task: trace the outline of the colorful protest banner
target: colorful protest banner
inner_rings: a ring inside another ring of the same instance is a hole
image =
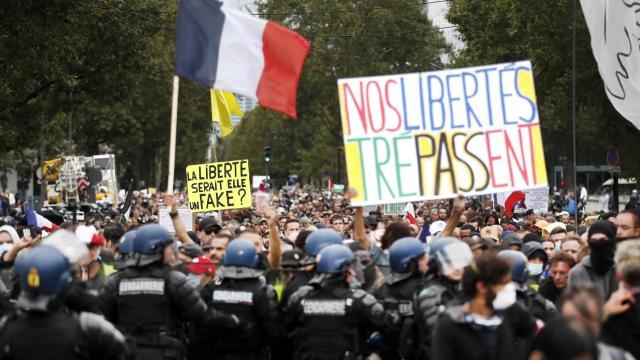
[[[251,185],[249,174],[249,164],[248,160],[233,161],[204,164],[190,165],[186,167],[189,209],[193,212],[201,212],[216,211],[230,209],[246,208],[252,206]]]
[[[357,190],[358,196],[351,199],[356,206],[450,198],[459,193],[474,195],[513,191],[518,189],[543,187],[548,185],[531,64],[528,60],[512,63],[432,72],[345,79],[337,80],[349,184]]]
[[[515,209],[511,209],[516,213],[532,209],[540,212],[544,212],[548,211],[549,203],[549,186],[533,189],[529,189],[519,190],[524,194],[524,199],[518,202]],[[512,192],[496,193],[496,203],[501,206],[505,207],[507,199],[514,193]]]

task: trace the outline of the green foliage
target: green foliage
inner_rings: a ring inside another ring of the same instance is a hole
[[[572,99],[572,0],[545,1],[541,0],[499,0],[493,1],[457,0],[452,3],[448,17],[449,21],[456,25],[466,46],[454,59],[455,66],[466,66],[496,63],[527,59],[532,61],[547,164],[550,171],[554,165],[563,165],[562,157],[571,161],[572,155],[571,129]],[[607,149],[618,148],[621,152],[623,176],[637,176],[640,172],[640,166],[634,157],[636,144],[640,140],[638,130],[619,116],[609,103],[592,53],[589,33],[581,10],[578,6],[577,27],[577,140],[578,164],[598,165],[605,164]]]
[[[447,47],[440,33],[434,29],[422,7],[413,0],[368,0],[358,1],[320,0],[299,1],[285,0],[271,0],[258,5],[259,12],[307,37],[312,45],[298,88],[298,120],[291,120],[267,110],[258,109],[247,115],[240,126],[229,139],[225,139],[222,145],[222,154],[226,160],[244,158],[250,158],[253,173],[262,173],[266,170],[261,159],[263,145],[272,146],[273,160],[271,171],[273,175],[283,177],[297,172],[308,180],[318,179],[322,175],[329,175],[337,182],[346,180],[342,149],[342,134],[337,94],[337,82],[339,78],[388,74],[430,70],[441,67],[440,55],[447,51]]]
[[[110,149],[117,157],[117,164],[122,168],[132,168],[140,180],[151,186],[165,181],[168,148],[174,50],[176,3],[157,0],[108,0],[92,1],[70,0],[6,0],[0,9],[0,130],[3,135],[0,152],[36,150],[44,143],[46,159],[70,153],[85,155],[97,154],[100,148]],[[211,126],[207,91],[183,80],[181,84],[176,175],[183,178],[184,165],[204,161],[208,139],[206,135]],[[72,145],[68,141],[69,122],[72,129]],[[33,155],[24,161],[33,166],[35,160]]]

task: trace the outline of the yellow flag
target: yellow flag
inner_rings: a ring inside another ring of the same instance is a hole
[[[243,114],[238,104],[234,95],[230,92],[211,89],[211,98],[212,122],[218,122],[221,130],[221,136],[224,137],[230,134],[233,130],[231,119],[231,115],[235,115],[242,116]]]

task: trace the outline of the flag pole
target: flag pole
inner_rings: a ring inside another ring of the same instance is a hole
[[[174,74],[173,81],[173,93],[172,98],[171,121],[170,133],[169,156],[168,176],[167,187],[167,193],[173,193],[174,183],[175,155],[177,124],[178,97],[179,91],[179,77]]]

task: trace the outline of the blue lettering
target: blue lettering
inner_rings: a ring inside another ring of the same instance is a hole
[[[520,116],[519,119],[525,122],[530,123],[535,119],[537,111],[536,106],[533,100],[523,95],[520,91],[518,84],[518,71],[525,71],[533,73],[531,69],[524,67],[518,67],[515,71],[515,82],[516,82],[515,86],[517,95],[523,99],[528,102],[531,108],[531,116],[527,119]]]
[[[491,71],[494,71],[498,68],[494,67],[490,67],[492,68],[487,68],[479,70],[476,70],[477,73],[484,73],[485,83],[486,92],[487,96],[487,105],[489,121],[490,126],[493,126],[493,118],[492,114],[491,97],[489,75],[488,73]]]
[[[440,130],[444,128],[445,122],[445,118],[444,95],[444,85],[442,81],[438,76],[434,75],[429,75],[427,76],[429,103],[429,110],[431,126],[431,131]],[[439,102],[442,113],[441,120],[439,126],[436,126],[434,119],[434,104]],[[432,96],[434,92],[432,88],[432,78],[438,81],[440,87],[441,93],[440,97],[436,98]]]
[[[419,126],[415,125],[416,126],[410,126],[408,122],[408,117],[406,100],[405,91],[404,78],[402,77],[401,76],[400,80],[402,96],[403,111],[404,117],[404,125],[405,131],[415,130],[419,130]],[[424,111],[423,113],[423,119],[424,117]],[[422,106],[422,102],[421,100],[421,104]]]
[[[478,127],[482,128],[482,124],[475,113],[469,102],[469,100],[477,94],[478,90],[478,83],[476,78],[474,74],[466,72],[462,72],[462,80],[464,99],[466,109],[467,119],[467,125],[470,130],[472,128],[471,119],[473,118],[478,126]],[[473,93],[469,94],[467,86],[467,78],[473,79]]]
[[[507,93],[504,87],[503,80],[503,74],[509,72],[514,72],[513,64],[510,64],[503,69],[499,70],[499,77],[500,95],[503,120],[504,125],[513,125],[517,124],[517,121],[510,122],[507,118],[507,113],[505,103],[505,98],[509,97],[513,95],[512,93]]]
[[[451,122],[451,128],[453,129],[460,128],[464,128],[464,124],[455,125],[455,116],[453,108],[453,102],[455,101],[459,101],[461,97],[453,97],[451,93],[451,89],[452,87],[450,81],[452,78],[456,77],[460,77],[460,75],[458,74],[452,74],[446,76],[447,89],[447,93],[449,100],[449,106]]]

